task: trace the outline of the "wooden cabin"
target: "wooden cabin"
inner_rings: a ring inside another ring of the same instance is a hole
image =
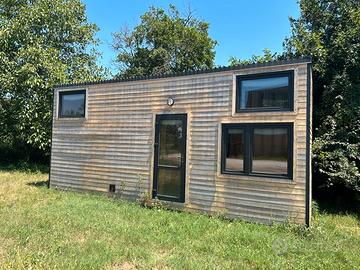
[[[163,201],[167,206],[265,223],[288,221],[309,225],[311,205],[311,106],[312,102],[311,65],[310,58],[295,59],[174,74],[61,85],[54,88],[50,187],[59,189],[113,193],[121,198],[133,200],[145,195]]]

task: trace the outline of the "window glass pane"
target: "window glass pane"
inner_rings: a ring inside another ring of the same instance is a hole
[[[241,109],[254,108],[285,108],[289,107],[288,93],[289,89],[289,79],[286,75],[285,77],[280,77],[268,78],[245,80],[241,81],[241,88],[240,107]]]
[[[161,196],[169,196],[173,197],[180,198],[182,192],[181,185],[181,171],[176,169],[165,168],[159,167],[158,170],[158,185],[157,194]]]
[[[225,164],[225,170],[243,171],[244,170],[243,166],[244,162],[243,163],[244,153],[244,130],[242,129],[229,129],[227,135],[226,157]]]
[[[60,110],[61,110],[60,114],[61,116],[76,117],[83,117],[85,114],[85,110],[84,103],[85,95],[84,93],[81,93],[77,94],[61,94],[61,106]]]
[[[253,132],[252,149],[253,154],[252,165],[252,173],[265,173],[274,174],[287,175],[288,170],[287,166],[288,156],[288,129],[284,128],[255,128]]]
[[[160,123],[160,135],[159,146],[160,148],[159,165],[181,166],[181,155],[182,151],[181,146],[183,130],[182,127],[182,120],[162,120]]]

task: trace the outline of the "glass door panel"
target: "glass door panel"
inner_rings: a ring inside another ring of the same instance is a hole
[[[185,190],[185,177],[186,133],[186,114],[171,114],[167,115],[157,115],[156,120],[154,159],[154,173],[153,196],[163,200],[184,202]]]

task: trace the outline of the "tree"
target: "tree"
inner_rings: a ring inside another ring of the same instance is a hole
[[[360,0],[300,0],[301,16],[297,19],[290,18],[293,35],[284,42],[287,57],[293,57],[311,55],[313,59],[314,103],[314,128],[315,138],[313,146],[313,154],[315,163],[316,175],[314,179],[320,185],[328,187],[334,185],[351,189],[360,195]]]
[[[263,48],[263,55],[251,55],[253,56],[249,59],[246,59],[242,60],[239,58],[233,57],[235,56],[230,57],[229,62],[229,66],[246,65],[248,64],[261,63],[272,61],[279,59],[280,59],[281,55],[276,54],[278,53],[272,53],[269,48],[265,48],[264,50]]]
[[[183,17],[174,5],[170,5],[168,12],[161,8],[151,7],[146,13],[141,16],[141,22],[131,31],[125,28],[121,31],[114,34],[114,42],[113,47],[119,53],[115,61],[119,64],[120,72],[119,76],[150,75],[201,69],[206,68],[211,68],[213,65],[215,54],[214,48],[217,43],[209,37],[208,32],[209,24],[194,18],[193,12],[189,11]]]
[[[97,25],[88,22],[85,13],[85,6],[78,0],[1,0],[0,6],[0,141],[6,144],[16,146],[26,143],[33,147],[44,150],[49,150],[51,126],[52,88],[56,84],[74,81],[92,80],[101,77],[104,71],[96,65],[97,53],[95,49],[97,42],[94,36],[97,30]]]

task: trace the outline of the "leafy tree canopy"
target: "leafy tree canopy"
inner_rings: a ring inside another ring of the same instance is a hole
[[[300,0],[301,15],[299,19],[291,18],[292,34],[284,43],[287,57],[310,55],[313,57],[314,101],[314,113],[315,140],[313,145],[316,174],[315,181],[323,180],[319,184],[324,186],[339,185],[347,187],[359,193],[360,189],[360,0]]]
[[[34,147],[47,150],[49,146],[51,127],[50,129],[51,117],[52,89],[55,84],[71,81],[92,80],[102,76],[103,72],[96,64],[97,55],[95,48],[97,41],[94,37],[98,26],[87,21],[84,5],[78,0],[0,0],[0,7],[0,142],[16,145],[19,142],[26,142]]]
[[[233,57],[235,56],[230,57],[229,62],[229,66],[246,65],[248,64],[261,63],[272,61],[273,61],[280,58],[281,56],[276,53],[272,53],[270,49],[266,48],[264,49],[263,50],[263,55],[251,55],[253,56],[249,59],[246,59],[242,60],[239,58]]]
[[[168,12],[161,8],[151,7],[146,13],[141,16],[141,22],[131,31],[125,28],[121,31],[114,34],[114,42],[113,47],[118,53],[116,61],[119,65],[120,69],[120,76],[149,75],[173,72],[179,72],[213,67],[215,53],[214,48],[217,42],[209,37],[208,32],[209,24],[194,18],[193,13],[189,10],[183,17],[174,5],[170,5]]]

